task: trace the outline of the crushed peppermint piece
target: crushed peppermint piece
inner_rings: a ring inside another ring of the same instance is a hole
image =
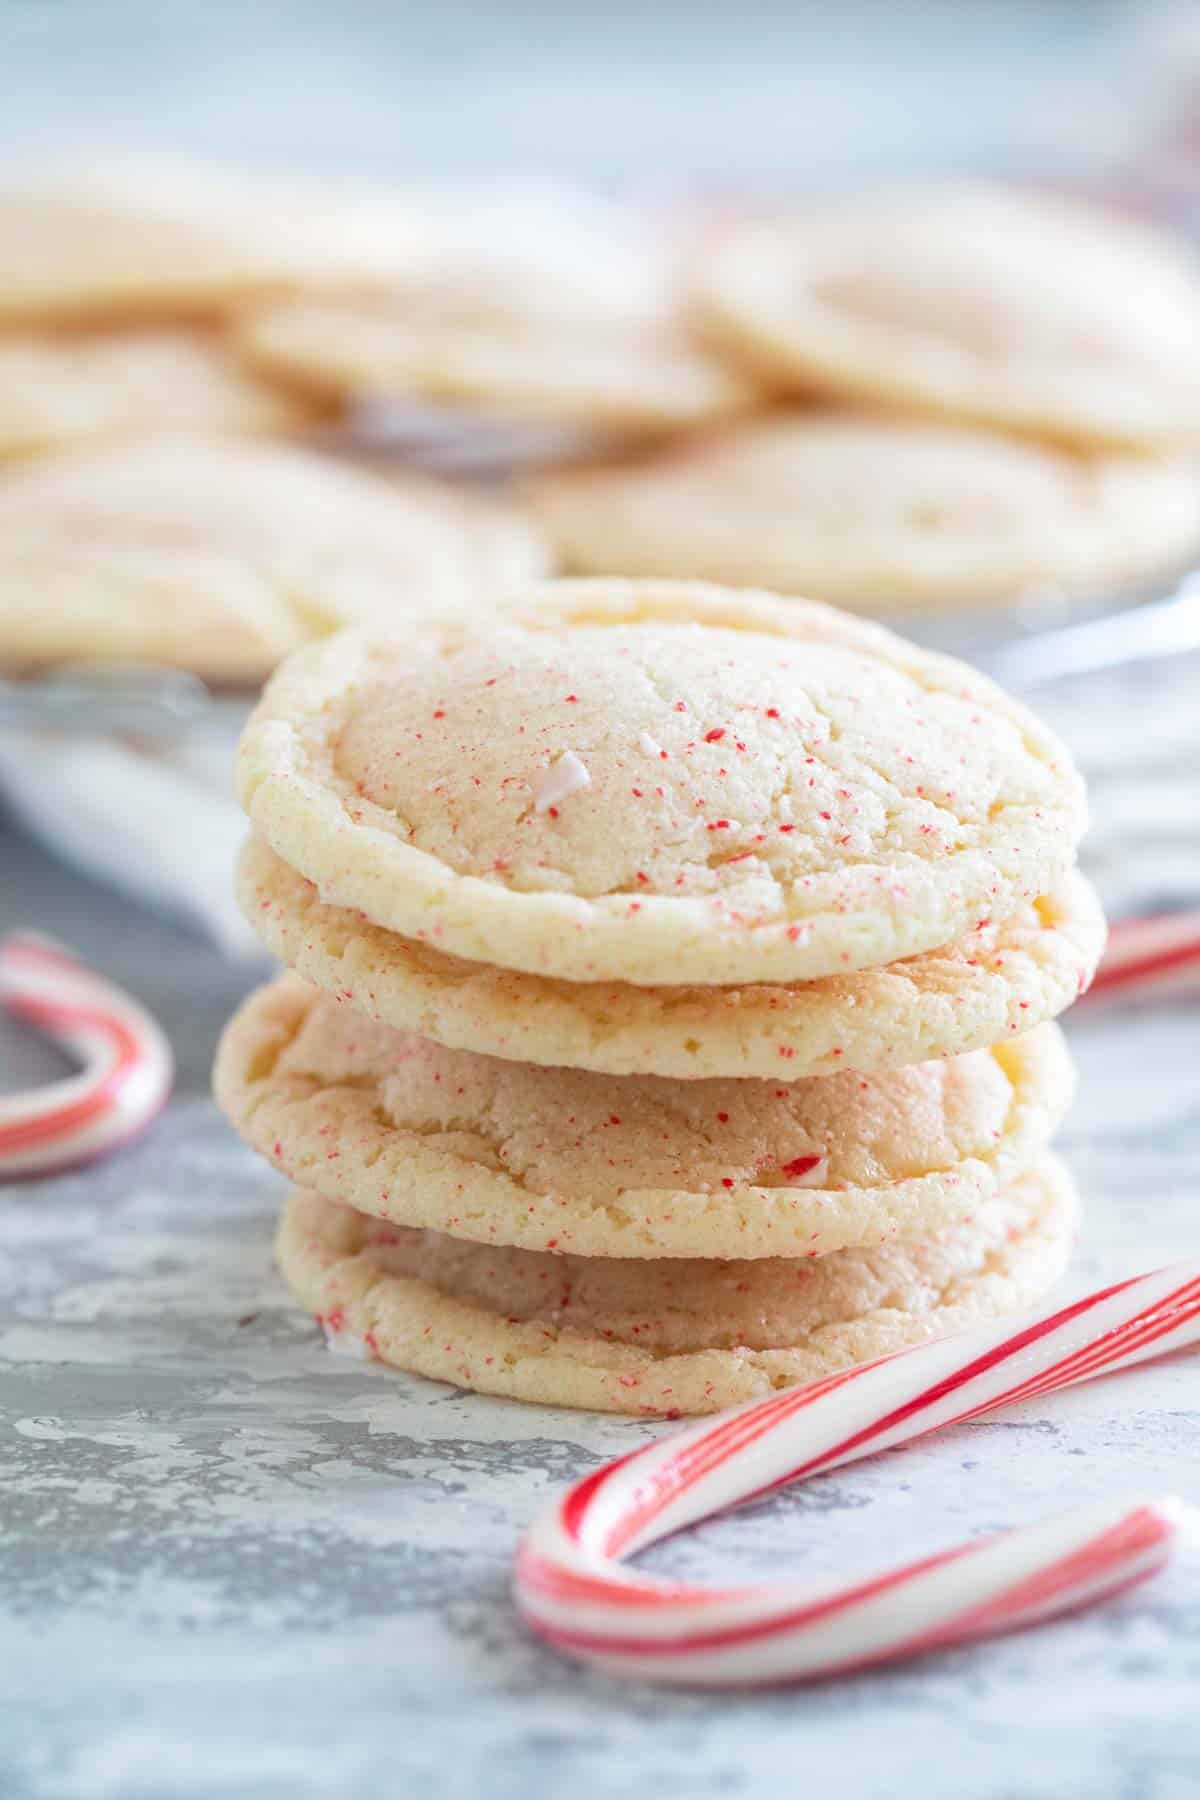
[[[341,1314],[332,1314],[321,1320],[326,1346],[331,1353],[358,1361],[371,1361],[372,1352],[366,1338],[346,1329],[336,1322]]]
[[[815,1187],[821,1186],[826,1176],[828,1161],[826,1156],[815,1154],[808,1154],[797,1157],[783,1166],[782,1172],[792,1186]]]
[[[587,767],[573,751],[567,750],[543,772],[535,794],[534,806],[537,813],[553,812],[557,803],[574,793],[590,787],[591,777]]]

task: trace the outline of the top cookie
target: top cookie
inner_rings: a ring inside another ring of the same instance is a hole
[[[902,192],[815,209],[791,222],[735,230],[707,263],[697,293],[698,310],[712,334],[750,367],[786,388],[858,397],[1088,445],[1156,447],[1200,438],[1200,274],[1184,251],[1142,226],[1053,199],[976,185]]]
[[[239,792],[258,833],[331,904],[357,908],[375,923],[466,958],[578,981],[623,980],[639,985],[801,980],[883,964],[950,941],[988,914],[1003,918],[1054,886],[1071,864],[1084,820],[1083,789],[1063,747],[1024,709],[960,663],[923,652],[882,630],[819,605],[681,583],[554,582],[506,599],[491,630],[449,619],[403,641],[354,632],[296,658],[278,673],[244,735],[239,756]]]
[[[558,471],[528,483],[527,496],[569,572],[635,576],[667,575],[762,585],[784,592],[798,592],[868,611],[960,607],[973,601],[1011,599],[1036,588],[1096,595],[1177,566],[1200,544],[1200,482],[1191,461],[1082,455],[955,426],[822,408],[771,416],[675,445],[639,464]]]
[[[215,680],[261,680],[288,651],[350,623],[368,621],[399,626],[423,612],[478,602],[479,595],[543,572],[545,556],[532,530],[507,510],[467,499],[420,477],[389,479],[320,456],[281,446],[181,439],[79,449],[11,474],[0,492],[0,668],[26,668],[79,657],[149,660],[187,668]]]

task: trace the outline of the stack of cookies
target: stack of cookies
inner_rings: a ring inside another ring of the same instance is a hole
[[[1072,1070],[1054,1018],[1086,984],[1101,952],[1104,922],[1073,860],[1085,817],[1082,788],[1061,745],[1026,711],[965,667],[819,604],[678,583],[543,583],[472,626],[460,615],[401,638],[352,630],[291,657],[270,684],[240,746],[240,791],[253,828],[239,876],[246,914],[292,972],[252,995],[229,1027],[217,1059],[217,1096],[241,1135],[295,1181],[278,1236],[284,1277],[337,1346],[491,1394],[642,1415],[709,1412],[1032,1303],[1064,1268],[1076,1225],[1072,1187],[1046,1145],[1071,1096]]]

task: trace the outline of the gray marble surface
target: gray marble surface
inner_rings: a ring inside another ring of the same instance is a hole
[[[849,1797],[920,1792],[934,1800],[1181,1800],[1200,1791],[1200,1549],[1154,1584],[1096,1615],[886,1674],[806,1691],[716,1698],[645,1692],[585,1673],[531,1642],[513,1616],[506,1585],[520,1528],[560,1485],[653,1428],[490,1401],[328,1355],[314,1327],[290,1307],[271,1266],[270,1235],[281,1184],[234,1141],[204,1094],[215,1032],[258,969],[225,964],[198,939],[81,881],[0,827],[0,928],[33,922],[62,936],[140,994],[168,1026],[180,1060],[180,1089],[168,1114],[140,1145],[87,1174],[7,1188],[0,1202],[0,1412],[3,1446],[0,1498],[0,1792],[10,1800],[244,1800],[369,1794],[513,1800],[565,1792],[611,1797],[659,1791],[765,1799],[797,1785]],[[1101,1489],[1179,1493],[1200,1503],[1200,1364],[1184,1359],[1021,1409],[812,1484],[657,1551],[656,1567],[696,1573],[857,1570],[1063,1506]],[[1081,1010],[1070,1032],[1082,1069],[1080,1097],[1063,1140],[1089,1207],[1075,1283],[1195,1253],[1200,1236],[1200,1009],[1161,1004],[1118,1012]],[[1144,720],[1150,697],[1126,686],[1126,705],[1075,701],[1122,785],[1129,769],[1112,748],[1119,718]],[[51,1073],[54,1055],[11,1029],[0,1033],[0,1085]],[[1170,896],[1178,899],[1195,842],[1187,816],[1168,806],[1178,840]],[[1122,834],[1102,801],[1102,868],[1119,875]],[[1172,688],[1157,675],[1158,715],[1169,733]],[[1174,748],[1170,759],[1187,792],[1197,764]],[[1174,693],[1184,710],[1196,671],[1179,664]]]
[[[176,1102],[143,1143],[89,1173],[0,1192],[0,1795],[5,1800],[332,1800],[340,1795],[477,1800],[676,1794],[762,1800],[799,1789],[844,1800],[1188,1800],[1200,1791],[1200,1548],[1163,1579],[1094,1616],[889,1673],[811,1690],[718,1698],[642,1691],[582,1672],[529,1640],[512,1615],[507,1574],[522,1526],[570,1478],[648,1435],[649,1426],[492,1402],[331,1356],[273,1275],[269,1242],[281,1184],[234,1141],[205,1096],[216,1031],[259,970],[224,962],[200,939],[70,875],[0,821],[0,930],[31,923],[60,936],[141,996],[170,1031],[180,1067]],[[69,143],[131,142],[432,178],[537,172],[620,185],[793,185],[927,164],[1105,160],[1157,93],[1152,7],[1072,0],[712,6],[381,5],[152,7],[139,0],[88,9],[0,0],[0,102],[6,143],[40,155]],[[1047,1401],[828,1477],[661,1548],[653,1566],[699,1574],[863,1570],[1111,1489],[1200,1496],[1200,1362],[1178,1361]],[[1089,1207],[1075,1283],[1193,1253],[1200,1242],[1200,1007],[1082,1014],[1071,1029],[1083,1083],[1064,1142]],[[1092,865],[1116,905],[1172,905],[1200,898],[1195,664],[1062,698],[1064,723],[1086,754],[1102,801]],[[55,1055],[0,1022],[0,1088],[50,1075]]]

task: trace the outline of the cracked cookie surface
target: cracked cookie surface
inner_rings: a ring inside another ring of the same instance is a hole
[[[293,660],[272,682],[239,748],[239,791],[257,832],[330,903],[355,908],[379,925],[462,957],[578,981],[620,980],[642,985],[802,980],[882,964],[949,942],[989,916],[1004,917],[1054,886],[1071,865],[1084,820],[1083,788],[1062,745],[1022,707],[966,667],[822,605],[684,583],[555,582],[503,599],[493,620],[433,622],[401,641],[354,632]]]
[[[659,1257],[811,1255],[857,1244],[913,1239],[969,1215],[1045,1144],[1069,1101],[1074,1079],[1061,1034],[1052,1024],[992,1049],[866,1076],[856,1071],[784,1084],[764,1080],[627,1078],[508,1062],[392,1031],[289,975],[251,995],[224,1033],[214,1076],[218,1100],[242,1137],[296,1181],[367,1213],[480,1241],[593,1256]]]
[[[1033,1304],[1061,1274],[1070,1251],[1078,1206],[1069,1178],[1058,1160],[1046,1155],[981,1207],[977,1217],[922,1244],[843,1250],[817,1259],[646,1263],[541,1254],[462,1243],[437,1232],[396,1229],[310,1192],[294,1191],[285,1209],[276,1244],[282,1272],[298,1301],[320,1317],[332,1346],[478,1391],[546,1404],[646,1415],[707,1413],[974,1325]]]

